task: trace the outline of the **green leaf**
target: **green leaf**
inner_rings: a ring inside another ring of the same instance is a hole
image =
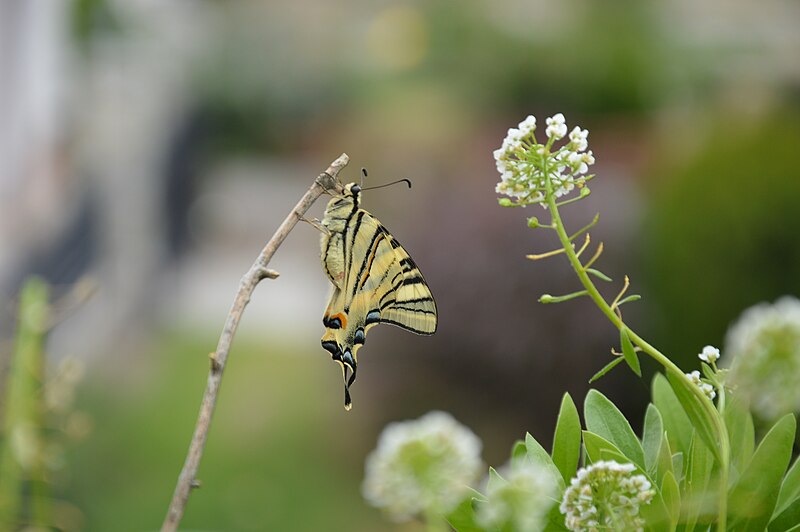
[[[602,272],[596,269],[592,268],[587,268],[589,269],[584,270],[589,274],[593,275],[604,281],[609,282],[613,281],[612,280],[612,279]]]
[[[587,430],[606,439],[619,448],[622,453],[643,470],[645,469],[644,453],[641,444],[627,420],[611,401],[598,391],[593,389],[587,394],[584,405],[584,414]]]
[[[719,452],[718,444],[714,420],[706,407],[710,405],[715,415],[718,415],[711,402],[704,395],[702,399],[694,392],[695,385],[686,381],[682,378],[672,374],[668,373],[667,377],[677,397],[693,426],[703,441],[713,453],[718,462],[721,460]]]
[[[514,464],[521,460],[525,459],[527,455],[527,451],[526,446],[524,441],[518,439],[512,448],[511,456],[511,460],[512,464]]]
[[[581,436],[581,428],[579,415],[576,407],[570,395],[565,393],[562,400],[553,440],[552,457],[554,463],[560,472],[566,484],[575,476],[580,456]]]
[[[782,509],[769,524],[768,529],[769,532],[782,532],[790,530],[796,527],[800,521],[800,499],[795,499],[795,500]]]
[[[625,361],[637,376],[641,377],[641,371],[638,357],[636,353],[629,337],[627,328],[623,326],[620,330],[620,343]]]
[[[667,380],[660,372],[654,377],[652,386],[653,402],[661,413],[664,427],[667,434],[672,452],[688,452],[690,446],[692,434],[692,427],[688,417],[685,413]]]
[[[701,371],[706,378],[713,383],[719,382],[718,381],[716,374],[712,368],[706,362],[701,362]]]
[[[525,442],[528,459],[533,463],[542,466],[549,471],[558,484],[560,490],[563,491],[566,486],[559,470],[555,465],[552,459],[545,449],[537,442],[530,433],[527,432]]]
[[[599,457],[601,461],[612,461],[616,462],[620,464],[625,464],[630,463],[630,460],[617,450],[614,450],[606,448],[599,448]]]
[[[612,361],[607,364],[600,370],[596,374],[592,376],[588,382],[591,383],[597,380],[603,376],[620,363],[625,359],[621,356],[617,356]]]
[[[800,457],[798,457],[793,464],[784,478],[781,486],[776,506],[776,513],[779,513],[786,509],[787,506],[800,497]]]
[[[485,532],[475,521],[475,505],[485,501],[483,495],[474,490],[470,489],[471,494],[462,501],[446,518],[447,522],[456,530],[460,532]]]
[[[667,472],[665,475],[661,485],[661,492],[664,503],[668,510],[673,527],[677,525],[680,515],[681,504],[680,491],[678,484],[672,472]]]
[[[616,303],[618,307],[629,302],[632,302],[640,300],[642,296],[638,294],[632,294],[628,296],[627,296]]]
[[[646,470],[652,475],[656,470],[659,452],[664,431],[661,416],[656,406],[651,403],[647,408],[645,417],[642,442],[643,446]]]
[[[736,395],[728,394],[723,417],[728,433],[730,444],[730,452],[732,471],[737,477],[744,469],[749,462],[754,450],[755,442],[753,419],[746,405]],[[735,481],[734,476],[730,480]]]
[[[610,451],[618,454],[624,456],[622,452],[612,443],[598,435],[588,431],[583,431],[583,440],[587,458],[592,463],[593,463],[603,460],[603,451]],[[628,458],[625,462],[631,462]]]
[[[684,479],[684,522],[689,530],[697,523],[700,515],[714,512],[717,501],[716,491],[708,489],[714,464],[714,457],[707,447],[694,432],[686,468],[686,475]]]
[[[674,462],[670,447],[669,442],[666,436],[666,433],[662,433],[662,436],[658,452],[658,456],[655,468],[655,472],[652,478],[658,482],[662,481],[667,472],[671,472],[676,479],[680,478],[682,475],[682,469],[674,469]]]
[[[678,452],[672,454],[670,459],[671,469],[676,476],[676,479],[680,481],[683,479],[684,473],[684,453]]]
[[[671,518],[668,507],[665,502],[661,493],[657,489],[654,496],[650,503],[641,507],[640,512],[646,523],[646,530],[650,532],[670,532],[674,530],[671,522]]]
[[[494,488],[497,484],[497,486],[503,485],[507,483],[503,478],[494,468],[490,466],[489,469],[488,481],[487,488],[487,492]]]
[[[588,295],[588,290],[582,290],[571,293],[559,296],[553,296],[549,294],[544,294],[539,298],[538,302],[545,304],[551,304],[563,302],[567,301],[583,296]]]
[[[729,527],[745,531],[763,531],[770,520],[778,498],[781,480],[790,461],[796,426],[796,422],[793,414],[787,414],[772,427],[758,446],[748,466],[728,493]]]
[[[548,513],[547,519],[543,532],[559,532],[568,531],[565,525],[565,516],[560,512],[558,503],[555,503],[550,509]]]

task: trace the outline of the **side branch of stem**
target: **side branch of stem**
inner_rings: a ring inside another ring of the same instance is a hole
[[[654,347],[628,328],[629,337],[632,343],[664,367],[666,371],[687,383],[687,387],[698,399],[699,403],[713,421],[716,434],[719,440],[721,460],[719,478],[718,518],[717,523],[718,530],[725,530],[727,518],[727,487],[730,463],[730,445],[726,428],[720,414],[700,389],[689,382],[687,376],[676,364]],[[586,265],[582,265],[563,224],[554,195],[549,193],[547,202],[555,229],[567,257],[577,275],[587,294],[618,330],[626,326],[621,318],[601,295],[586,271],[599,257],[603,250],[602,242],[598,247],[597,252]],[[619,300],[627,289],[627,284],[614,302],[617,308],[619,304]]]

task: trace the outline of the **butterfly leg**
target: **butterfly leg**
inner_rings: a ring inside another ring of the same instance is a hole
[[[322,224],[320,220],[316,218],[312,219],[309,219],[302,216],[298,216],[300,220],[307,223],[321,232],[325,234],[330,234],[330,230]]]

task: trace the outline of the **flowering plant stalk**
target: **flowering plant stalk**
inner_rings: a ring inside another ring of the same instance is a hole
[[[546,142],[540,145],[535,137],[536,122],[534,117],[529,116],[515,128],[510,129],[500,149],[494,153],[502,179],[496,190],[512,197],[499,200],[502,206],[521,206],[539,204],[550,212],[551,224],[541,224],[536,217],[529,219],[529,226],[555,231],[562,247],[550,252],[527,256],[534,261],[564,253],[584,289],[561,296],[542,295],[540,299],[541,303],[557,303],[584,296],[589,297],[621,333],[621,353],[606,371],[624,359],[637,375],[642,376],[636,352],[643,352],[663,366],[685,409],[699,433],[714,452],[719,464],[718,525],[725,530],[727,511],[726,487],[729,473],[730,447],[722,416],[724,401],[720,398],[720,410],[716,409],[708,396],[692,377],[686,374],[667,357],[625,325],[622,316],[621,305],[639,299],[638,295],[624,297],[629,287],[629,280],[626,275],[621,291],[610,303],[601,295],[592,277],[608,282],[612,280],[593,266],[603,252],[602,242],[598,245],[594,254],[585,263],[581,258],[591,242],[589,231],[599,220],[599,214],[588,224],[570,236],[561,217],[560,208],[588,196],[591,192],[586,184],[593,176],[583,177],[594,158],[591,151],[585,151],[588,147],[588,131],[575,127],[570,134],[568,143],[556,150],[553,145],[565,136],[567,129],[564,116],[560,113],[547,119]],[[566,200],[558,200],[576,187],[580,190],[579,196]],[[584,234],[584,243],[576,250],[574,241]]]
[[[400,518],[395,509],[403,506],[402,518],[422,515],[432,531],[444,516],[453,529],[473,532],[643,530],[659,532],[725,530],[761,532],[800,530],[800,458],[789,468],[795,437],[796,421],[792,411],[800,410],[800,391],[764,390],[763,382],[779,387],[800,379],[800,300],[785,298],[773,306],[763,305],[747,311],[729,334],[730,369],[719,367],[720,349],[706,345],[698,355],[701,369],[685,372],[626,325],[620,307],[640,297],[626,294],[630,285],[627,276],[613,300],[604,299],[595,283],[613,281],[595,266],[604,249],[601,242],[589,256],[590,230],[598,221],[599,216],[574,233],[567,230],[560,209],[589,195],[587,183],[595,177],[587,173],[595,158],[588,148],[588,131],[576,127],[569,133],[563,114],[548,118],[544,139],[536,139],[536,119],[531,115],[510,131],[494,155],[501,178],[496,188],[502,207],[541,206],[551,217],[547,224],[529,217],[529,227],[555,231],[561,245],[558,249],[528,256],[533,261],[564,254],[577,276],[582,288],[566,295],[541,295],[541,303],[560,303],[587,296],[620,332],[620,350],[591,380],[599,378],[623,362],[641,378],[639,355],[644,353],[665,369],[652,380],[652,402],[647,406],[641,438],[615,404],[596,390],[589,390],[583,405],[584,427],[573,399],[565,393],[559,410],[550,453],[529,434],[513,446],[510,463],[498,470],[491,468],[481,490],[467,488],[469,475],[452,475],[452,464],[473,464],[457,470],[474,472],[479,448],[474,433],[437,413],[437,430],[407,430],[387,429],[378,450],[368,463],[367,499]],[[425,452],[424,468],[407,467],[410,448],[451,449],[443,453]],[[756,432],[750,404],[759,418],[775,422],[756,445]],[[471,444],[439,439],[441,432]],[[421,428],[431,423],[425,417],[417,422]],[[430,479],[451,478],[448,484]],[[443,499],[442,489],[455,496]]]

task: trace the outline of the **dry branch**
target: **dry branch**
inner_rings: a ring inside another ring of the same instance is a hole
[[[343,154],[331,164],[327,170],[318,176],[274,234],[240,282],[239,288],[228,315],[215,352],[210,353],[210,368],[207,383],[194,432],[183,468],[180,474],[167,515],[162,525],[162,532],[176,531],[184,513],[191,490],[199,485],[196,476],[207,438],[213,412],[217,401],[222,378],[231,344],[244,310],[257,284],[264,278],[276,278],[278,273],[266,268],[271,258],[296,224],[320,195],[329,190],[340,190],[341,186],[337,179],[337,174],[349,163],[349,156]]]

